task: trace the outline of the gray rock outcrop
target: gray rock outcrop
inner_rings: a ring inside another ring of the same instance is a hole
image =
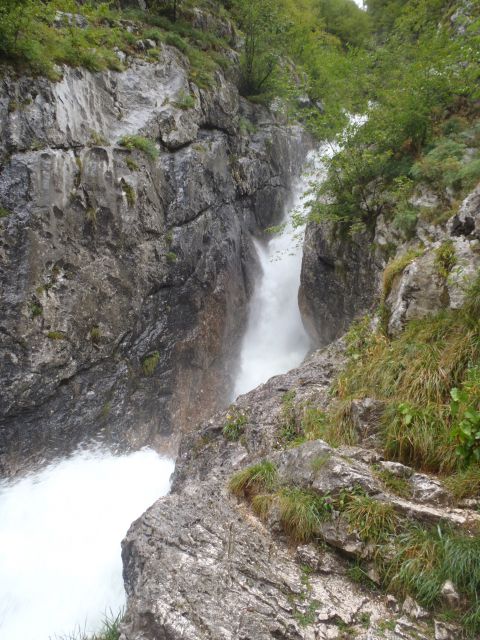
[[[306,229],[299,296],[299,303],[305,327],[315,344],[319,346],[325,345],[343,335],[356,317],[365,313],[371,308],[378,288],[378,276],[379,268],[371,248],[374,237],[373,231],[369,229],[352,237],[343,235],[330,223],[319,223],[309,222]]]
[[[252,105],[240,98],[234,85],[217,71],[212,90],[200,90],[188,80],[188,62],[178,50],[162,45],[160,62],[130,61],[127,71],[94,73],[64,68],[61,82],[5,76],[0,83],[0,279],[2,312],[0,326],[0,474],[14,471],[32,457],[42,457],[51,446],[61,451],[94,434],[127,445],[169,437],[188,427],[192,418],[210,415],[227,397],[232,369],[227,370],[227,356],[234,356],[257,266],[251,237],[278,219],[288,198],[291,179],[300,169],[306,149],[300,130],[279,125],[266,109]],[[133,141],[130,149],[118,144],[124,136],[148,137],[158,149],[141,151],[142,139]]]
[[[345,361],[341,341],[311,356],[301,367],[271,380],[238,399],[234,409],[217,414],[194,432],[183,437],[171,494],[159,500],[132,525],[123,543],[124,577],[128,599],[120,640],[248,640],[295,639],[310,640],[341,639],[345,633],[362,640],[431,638],[429,621],[416,615],[414,605],[402,612],[395,599],[371,590],[350,579],[348,558],[368,560],[374,550],[357,535],[343,515],[336,512],[320,526],[321,544],[300,545],[295,549],[285,536],[278,510],[273,505],[267,517],[260,520],[246,503],[233,498],[227,487],[231,475],[249,465],[267,459],[276,465],[279,485],[315,492],[330,499],[354,488],[382,502],[388,502],[400,516],[424,523],[473,524],[480,521],[480,516],[472,511],[452,509],[432,496],[429,504],[403,499],[387,492],[370,462],[361,461],[357,447],[355,459],[348,455],[354,448],[334,449],[319,439],[291,448],[282,449],[281,436],[285,391],[294,392],[299,407],[312,402],[320,408],[328,407],[330,384]],[[222,433],[231,411],[247,417],[239,442],[231,442]],[[372,566],[368,574],[376,581],[380,580]]]
[[[354,319],[368,312],[374,311],[381,299],[381,275],[387,264],[386,257],[396,245],[397,251],[393,259],[401,257],[410,249],[417,249],[417,257],[411,260],[394,278],[384,303],[388,314],[388,333],[397,336],[408,321],[421,318],[444,309],[458,309],[463,306],[469,284],[480,268],[480,185],[463,200],[458,212],[443,225],[433,225],[419,221],[414,237],[407,241],[392,224],[387,224],[382,215],[377,219],[375,227],[351,237],[331,223],[307,223],[299,298],[304,323],[315,344],[324,345],[344,334]],[[443,272],[439,253],[447,243],[452,254],[453,263],[447,274]]]

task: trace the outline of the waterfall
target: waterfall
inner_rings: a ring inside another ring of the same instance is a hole
[[[106,613],[111,611],[115,616],[125,603],[120,544],[130,524],[160,496],[167,493],[174,462],[148,449],[121,456],[113,456],[110,452],[95,449],[78,452],[71,457],[55,463],[37,473],[13,482],[0,484],[0,638],[7,640],[47,640],[83,631],[90,632],[98,630]]]
[[[319,152],[310,152],[307,163],[307,169],[294,186],[291,206],[285,208],[282,221],[282,231],[273,236],[267,243],[254,241],[262,269],[262,274],[254,292],[250,303],[248,325],[242,342],[239,373],[236,380],[234,397],[247,392],[275,375],[283,373],[300,364],[309,350],[310,342],[303,325],[298,306],[298,295],[302,258],[303,228],[295,228],[292,222],[292,213],[296,212],[301,214],[308,200],[308,192],[313,176],[317,181],[324,169],[319,155],[329,152],[328,148],[322,148]]]
[[[98,630],[106,613],[117,614],[125,602],[120,551],[120,543],[132,521],[159,497],[168,493],[174,462],[148,449],[120,456],[98,448],[89,448],[50,465],[37,473],[13,481],[0,483],[0,637],[9,640],[47,640],[64,637],[72,633],[90,633]],[[302,210],[306,203],[312,176],[318,182],[325,171],[320,156],[333,154],[334,148],[322,147],[318,153],[310,154],[309,170],[297,181],[292,194],[292,205],[284,210],[282,232],[272,236],[268,242],[254,241],[263,271],[250,302],[248,326],[243,341],[239,370],[235,390],[236,395],[246,392],[276,374],[283,373],[301,362],[309,350],[309,340],[302,324],[297,301],[301,270],[303,229],[295,229],[291,221],[292,212]]]

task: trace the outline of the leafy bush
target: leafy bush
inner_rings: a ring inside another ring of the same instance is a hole
[[[467,463],[471,461],[480,462],[480,366],[473,366],[468,369],[465,379],[459,388],[455,387],[450,391],[452,399],[450,405],[450,409],[453,419],[453,434],[459,443],[456,450],[458,455]]]

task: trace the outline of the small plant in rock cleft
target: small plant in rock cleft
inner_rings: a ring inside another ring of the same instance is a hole
[[[142,370],[145,376],[152,376],[156,369],[159,363],[160,359],[160,355],[158,351],[155,351],[146,357],[145,357],[142,363]]]
[[[158,150],[154,142],[145,137],[138,135],[127,135],[120,139],[119,144],[129,150],[138,150],[146,154],[151,160],[155,160],[159,154]]]
[[[195,101],[194,97],[190,94],[182,90],[180,92],[175,100],[172,104],[175,107],[182,110],[189,110],[195,108]]]
[[[236,407],[231,407],[226,417],[227,421],[224,426],[222,432],[226,439],[232,441],[238,441],[243,433],[245,425],[248,420],[246,415]]]

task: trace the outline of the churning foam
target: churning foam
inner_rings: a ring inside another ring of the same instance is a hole
[[[101,450],[83,451],[13,483],[0,485],[0,637],[4,640],[45,640],[70,634],[76,630],[91,632],[99,629],[106,612],[116,613],[124,606],[125,598],[123,586],[120,543],[131,523],[160,496],[168,492],[175,463],[148,448],[128,455],[116,456]]]

